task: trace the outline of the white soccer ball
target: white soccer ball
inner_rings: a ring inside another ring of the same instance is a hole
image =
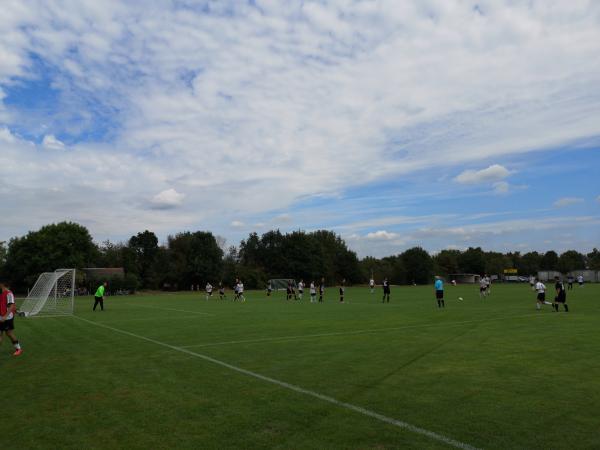
[[[463,301],[463,298],[462,297],[458,297],[459,302],[460,301]]]

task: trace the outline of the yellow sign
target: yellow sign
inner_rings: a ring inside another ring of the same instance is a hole
[[[508,269],[504,269],[504,274],[517,274],[518,272],[518,270],[514,268],[510,268]]]

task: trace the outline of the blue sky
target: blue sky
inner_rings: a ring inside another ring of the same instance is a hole
[[[7,1],[0,19],[0,162],[6,175],[0,179],[0,196],[6,213],[0,220],[0,241],[52,222],[71,219],[87,226],[97,241],[127,239],[131,234],[150,228],[162,238],[181,230],[208,229],[235,245],[251,231],[329,228],[339,233],[360,256],[393,254],[418,244],[431,251],[479,246],[492,250],[589,250],[600,245],[600,183],[596,174],[600,153],[600,4],[592,1],[493,1],[249,1],[150,1],[143,6],[115,1]]]

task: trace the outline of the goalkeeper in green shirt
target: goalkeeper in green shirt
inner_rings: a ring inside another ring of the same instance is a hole
[[[93,308],[94,312],[95,311],[98,304],[99,304],[103,312],[104,308],[103,304],[104,300],[105,289],[107,285],[107,282],[103,282],[97,289],[95,295],[95,302]]]

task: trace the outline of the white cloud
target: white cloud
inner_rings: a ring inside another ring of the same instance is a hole
[[[485,167],[488,162],[600,134],[600,74],[596,55],[600,52],[599,2],[487,2],[479,16],[468,2],[432,2],[384,0],[376,2],[259,2],[260,11],[248,2],[210,2],[203,12],[194,8],[178,9],[172,5],[186,2],[132,2],[85,0],[77,1],[5,0],[0,21],[0,100],[18,83],[23,84],[42,77],[32,54],[54,69],[45,74],[62,101],[57,114],[44,108],[19,111],[14,102],[0,105],[1,164],[23,173],[12,185],[0,185],[14,202],[12,211],[24,223],[61,219],[66,212],[90,225],[92,232],[110,235],[147,228],[172,231],[191,226],[217,224],[226,228],[232,221],[263,222],[301,199],[330,196],[354,186],[434,169],[438,174],[459,167]],[[461,183],[491,183],[497,192],[506,189],[507,168],[497,165],[461,173],[455,180]],[[60,147],[55,137],[69,136],[99,136],[98,141],[69,145],[69,152],[40,152],[18,135],[46,136],[41,146]],[[100,215],[84,206],[92,199],[110,195],[112,207]],[[50,188],[59,188],[69,196],[41,197]],[[109,123],[108,138],[94,132],[104,121]],[[159,208],[180,207],[177,215],[154,209]],[[406,215],[405,225],[424,220]],[[185,203],[173,186],[187,193]],[[384,221],[370,229],[392,226]],[[290,216],[274,219],[289,224]],[[357,214],[356,222],[368,222]]]
[[[496,182],[505,178],[511,174],[503,165],[495,164],[484,169],[476,171],[477,170],[466,170],[457,176],[454,181],[464,184],[474,184],[488,182]]]
[[[572,197],[562,197],[564,198],[557,199],[553,204],[555,207],[560,208],[570,206],[584,202],[584,198]]]
[[[390,240],[394,239],[398,237],[397,233],[390,232],[383,230],[377,230],[379,231],[371,232],[367,233],[365,237],[368,239],[373,240]]]
[[[597,202],[600,203],[600,194],[596,199]]]
[[[64,143],[59,140],[53,135],[45,135],[43,139],[42,144],[45,148],[52,150],[64,150],[65,146]]]
[[[231,227],[234,228],[238,229],[242,229],[245,227],[245,223],[241,221],[237,220],[233,220],[230,224]]]
[[[275,223],[290,223],[292,220],[292,218],[290,214],[284,213],[275,217],[274,220]]]
[[[510,188],[510,186],[508,182],[502,181],[500,181],[493,184],[495,194],[505,194],[509,192]]]
[[[152,199],[152,204],[157,208],[164,208],[166,209],[181,206],[185,197],[185,194],[179,193],[175,189],[171,188],[157,193]]]
[[[0,140],[5,142],[8,143],[12,143],[16,140],[8,128],[4,127],[0,129]]]

